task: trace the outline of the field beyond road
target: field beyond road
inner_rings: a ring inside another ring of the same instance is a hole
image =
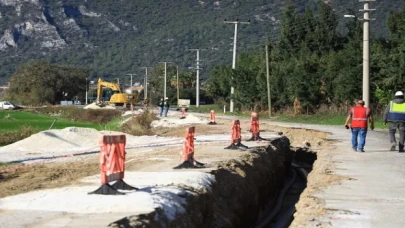
[[[101,131],[101,126],[96,124],[81,122],[77,122],[71,121],[66,118],[56,116],[52,116],[43,114],[38,114],[25,111],[0,111],[0,131],[13,131],[17,130],[23,126],[29,126],[38,130],[38,131],[47,130],[52,126],[52,129],[61,129],[72,126],[79,127],[83,127],[94,128]],[[51,124],[55,121],[54,125]]]

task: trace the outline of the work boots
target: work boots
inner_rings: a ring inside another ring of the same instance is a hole
[[[399,144],[399,152],[402,153],[404,152],[404,145]]]

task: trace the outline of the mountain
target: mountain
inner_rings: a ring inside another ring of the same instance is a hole
[[[195,66],[196,53],[188,49],[206,49],[200,52],[202,78],[207,78],[210,70],[214,65],[232,63],[232,47],[234,31],[234,24],[225,24],[223,19],[246,21],[250,20],[250,24],[238,24],[238,53],[260,48],[264,43],[267,36],[276,41],[279,32],[282,8],[287,2],[280,0],[223,0],[219,1],[205,0],[96,0],[0,0],[0,84],[4,84],[11,75],[19,66],[31,60],[43,59],[56,63],[89,69],[93,78],[99,77],[112,78],[124,78],[126,74],[137,73],[139,82],[144,74],[143,66],[155,66],[163,61],[175,62],[182,69],[190,69]],[[371,14],[376,20],[371,22],[371,34],[376,37],[387,36],[385,21],[389,10],[401,8],[403,0],[377,1],[370,7],[378,9]],[[334,8],[343,25],[348,18],[342,17],[351,9],[355,11],[357,16],[363,17],[359,10],[363,5],[357,1],[337,0],[324,1]],[[318,0],[292,0],[300,13],[306,8],[316,10]],[[339,26],[343,32],[343,26]]]

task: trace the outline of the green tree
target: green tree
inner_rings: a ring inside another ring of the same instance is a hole
[[[27,64],[18,69],[16,73],[11,76],[10,83],[10,87],[7,94],[10,99],[19,103],[28,105],[41,104],[55,104],[64,99],[70,100],[78,94],[85,91],[86,83],[86,78],[90,75],[86,70],[70,67],[57,65],[42,61],[36,61]]]

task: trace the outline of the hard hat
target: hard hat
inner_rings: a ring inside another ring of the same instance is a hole
[[[395,96],[404,96],[403,92],[401,91],[397,91],[395,94]]]
[[[166,97],[165,100],[168,100],[168,97]]]

